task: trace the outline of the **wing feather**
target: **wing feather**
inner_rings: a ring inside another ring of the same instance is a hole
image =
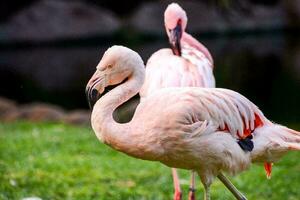
[[[209,114],[203,115],[203,120],[212,121],[216,124],[218,124],[220,130],[227,131],[235,137],[238,138],[243,138],[248,136],[257,126],[261,126],[262,124],[256,122],[258,121],[264,124],[269,122],[268,121],[260,110],[249,100],[242,95],[236,92],[230,90],[217,88],[199,88],[200,95],[197,99],[202,103],[198,104],[200,106],[199,110]]]

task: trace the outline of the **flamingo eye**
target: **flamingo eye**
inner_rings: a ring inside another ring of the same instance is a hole
[[[114,66],[112,64],[108,64],[110,65],[106,65],[108,66],[105,68],[110,69]]]
[[[97,70],[101,71],[102,72],[106,70],[110,69],[114,66],[111,64],[103,66],[97,68]]]
[[[108,69],[110,69],[114,66],[111,64],[107,65],[106,66],[101,68],[101,69],[98,70],[100,71],[104,71]]]

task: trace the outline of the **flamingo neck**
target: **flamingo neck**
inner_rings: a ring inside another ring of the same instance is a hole
[[[213,67],[213,59],[210,53],[206,47],[189,34],[185,32],[183,32],[181,40],[182,45],[183,47],[185,43],[186,44],[202,52],[210,62],[210,64],[211,62]]]
[[[113,119],[113,113],[115,109],[127,101],[136,94],[137,94],[141,87],[143,83],[144,79],[144,66],[136,68],[126,82],[118,86],[106,94],[95,103],[91,118],[92,128],[93,128],[99,140],[117,150],[125,153],[130,154],[130,151],[135,145],[131,138],[132,133],[131,124],[130,122],[122,124],[117,122]]]

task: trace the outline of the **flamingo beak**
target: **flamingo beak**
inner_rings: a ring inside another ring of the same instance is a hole
[[[107,80],[106,76],[102,72],[96,71],[87,84],[85,91],[87,99],[90,109],[92,109],[95,104],[100,98],[113,89],[118,86],[122,84],[128,80],[128,78],[126,78],[120,82],[113,85],[111,85],[107,84]]]
[[[94,105],[98,100],[100,98],[101,94],[99,90],[100,90],[100,84],[99,84],[101,79],[98,75],[97,71],[96,71],[89,81],[86,87],[85,91],[87,99],[90,109],[92,109]]]
[[[180,42],[182,35],[182,27],[180,21],[179,21],[176,26],[175,28],[170,30],[170,35],[169,40],[171,47],[172,50],[175,55],[181,56],[181,46]]]

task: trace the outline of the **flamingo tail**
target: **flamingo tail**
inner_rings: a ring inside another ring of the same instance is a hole
[[[294,150],[300,151],[300,132],[291,129],[280,125],[274,124],[270,124],[256,129],[253,134],[254,149],[251,153],[251,157],[253,162],[263,162],[265,169],[267,177],[270,178],[271,176],[272,167],[273,163],[279,160],[283,155],[289,151]]]
[[[288,150],[300,150],[300,132],[294,130],[286,127],[277,125],[278,126],[280,127],[281,131],[280,130],[281,135],[281,139],[284,141],[286,146],[287,146]]]

